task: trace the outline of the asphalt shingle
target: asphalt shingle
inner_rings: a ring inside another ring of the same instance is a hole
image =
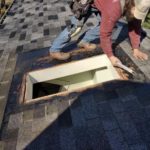
[[[44,0],[37,1],[37,0],[30,1],[26,0],[16,1],[12,7],[11,12],[2,25],[0,25],[0,37],[4,36],[0,41],[0,47],[3,47],[2,53],[0,50],[0,55],[7,50],[6,56],[9,56],[9,52],[16,52],[19,54],[16,67],[14,74],[4,118],[3,120],[0,146],[5,150],[22,149],[33,150],[33,149],[56,150],[107,150],[133,150],[150,149],[150,114],[149,116],[150,96],[149,91],[150,85],[145,83],[136,83],[127,81],[109,82],[92,89],[79,94],[75,92],[72,98],[70,95],[57,97],[48,100],[26,105],[19,102],[19,94],[22,81],[23,75],[29,71],[53,66],[61,63],[56,61],[46,60],[39,61],[39,59],[48,55],[48,49],[37,50],[33,52],[31,50],[47,46],[49,47],[51,42],[62,29],[64,29],[65,25],[70,23],[68,14],[71,14],[65,1],[58,2],[54,0],[49,2]],[[4,82],[9,80],[9,70],[3,73],[5,73],[4,81],[0,82],[0,106],[4,105],[3,100],[7,97],[3,94],[8,90],[8,83]],[[143,72],[148,74],[150,69],[146,69],[145,63],[140,63]],[[16,60],[10,61],[10,65],[5,70],[13,68]],[[119,40],[123,39],[126,32],[126,28],[123,28],[123,34],[121,34]],[[94,18],[90,17],[94,20],[87,23],[87,26],[92,26],[95,22]],[[129,50],[128,46],[128,42],[123,44],[123,49]],[[133,65],[136,66],[138,62],[131,58],[134,62]],[[121,56],[124,57],[124,53],[118,52]],[[141,73],[137,68],[136,71]]]

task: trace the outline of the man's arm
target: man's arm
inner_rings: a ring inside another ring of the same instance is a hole
[[[112,65],[116,66],[118,63],[122,63],[121,62],[118,58],[114,56],[112,49],[112,41],[111,39],[112,31],[114,27],[116,22],[112,20],[108,17],[106,16],[102,16],[101,20],[100,35],[100,43],[101,47],[106,55],[108,56],[112,64]]]
[[[134,20],[129,22],[128,24],[129,36],[131,44],[133,51],[133,56],[137,59],[143,60],[147,60],[148,59],[148,55],[140,50],[140,46],[141,32],[141,20],[134,19]]]
[[[99,0],[95,1],[95,5],[97,9],[101,12],[101,16],[100,33],[100,39],[101,47],[106,55],[108,56],[113,65],[114,65],[118,62],[120,62],[120,60],[116,57],[114,55],[112,49],[112,42],[111,38],[113,29],[116,23],[119,19],[121,15],[121,11],[120,2],[119,0],[114,1],[113,0],[111,4],[109,0],[101,1],[97,1]]]
[[[104,52],[108,57],[113,56],[112,47],[112,41],[111,39],[112,31],[115,25],[115,22],[110,19],[107,15],[103,14],[102,14],[101,18],[100,31],[100,38],[101,48],[102,48]]]
[[[121,15],[121,11],[120,2],[119,0],[111,1],[107,0],[103,1],[95,0],[94,3],[97,9],[100,11],[101,15],[100,33],[100,40],[101,46],[105,54],[109,57],[113,56],[112,47],[112,42],[111,37],[113,29],[116,23],[119,19]]]
[[[141,32],[141,20],[134,19],[133,21],[128,22],[128,32],[132,48],[135,49],[139,49],[140,44]]]
[[[101,46],[103,50],[108,57],[113,56],[112,47],[112,40],[111,38],[113,29],[116,23],[119,19],[121,15],[121,9],[119,1],[117,1],[113,3],[111,3],[107,0],[103,2],[100,7],[101,15],[100,33],[100,40]]]

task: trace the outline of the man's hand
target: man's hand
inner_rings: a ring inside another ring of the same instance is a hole
[[[143,60],[148,60],[148,55],[147,54],[143,52],[138,49],[133,49],[133,55],[136,59]]]
[[[113,56],[109,57],[109,58],[113,66],[116,66],[118,64],[116,63],[121,63],[121,61],[117,58],[118,57]]]

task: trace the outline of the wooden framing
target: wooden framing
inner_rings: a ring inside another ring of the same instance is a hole
[[[45,99],[55,96],[67,94],[71,92],[84,90],[88,88],[94,87],[97,85],[107,81],[116,80],[121,79],[117,72],[112,65],[108,58],[105,54],[101,55],[100,55],[89,58],[84,59],[68,63],[45,69],[38,70],[34,71],[28,72],[24,78],[22,85],[22,89],[21,93],[24,94],[20,96],[20,102],[29,103],[34,102]],[[74,75],[78,75],[82,76],[82,73],[84,76],[81,78],[84,78],[85,77],[85,72],[89,72],[92,73],[92,84],[90,80],[89,83],[90,83],[89,85],[87,81],[85,85],[84,86],[83,82],[81,88],[79,83],[78,86],[75,87],[75,86],[69,90],[64,91],[54,94],[34,99],[32,98],[33,88],[33,84],[41,82],[50,82],[52,79],[53,83],[56,79],[58,83],[58,79],[61,78],[70,76],[74,78]]]

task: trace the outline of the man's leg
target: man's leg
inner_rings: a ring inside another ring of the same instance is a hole
[[[79,42],[78,47],[83,48],[84,48],[89,51],[91,51],[95,50],[97,46],[96,45],[96,44],[89,43],[91,42],[98,38],[99,38],[100,34],[99,33],[100,26],[98,25],[94,27],[93,28],[88,30],[85,34],[81,41]]]
[[[88,30],[85,34],[85,35],[81,41],[84,42],[85,41],[86,42],[90,42],[98,38],[99,38],[100,34],[99,32],[100,28],[100,26],[98,25]]]
[[[96,16],[99,23],[95,26],[87,31],[86,32],[84,36],[80,42],[79,42],[78,46],[81,47],[82,47],[88,50],[92,50],[96,49],[96,44],[89,43],[100,37],[100,30],[99,32],[100,28],[100,15],[99,14]]]
[[[54,41],[52,45],[49,50],[50,56],[53,58],[61,60],[65,60],[69,58],[70,56],[70,54],[69,53],[65,53],[61,52],[61,50],[71,39],[71,35],[70,37],[72,30],[72,28],[75,27],[78,22],[78,20],[73,16],[71,19],[71,23],[73,27],[70,28],[66,27],[58,36]]]

